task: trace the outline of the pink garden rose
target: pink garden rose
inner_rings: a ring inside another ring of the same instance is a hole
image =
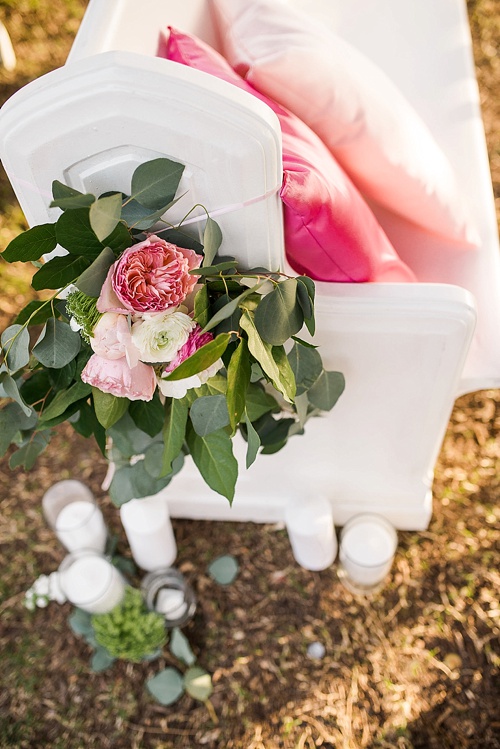
[[[94,353],[87,363],[81,375],[81,380],[102,391],[118,397],[125,397],[133,401],[138,400],[150,401],[153,397],[157,383],[153,367],[147,365],[140,362],[134,367],[130,368],[125,357],[118,359],[107,359]]]
[[[139,360],[139,351],[133,342],[131,332],[127,318],[122,314],[111,312],[106,312],[100,319],[94,328],[93,332],[93,336],[90,340],[91,347],[95,354],[107,359],[119,359],[125,356],[128,364],[131,368],[136,366]]]
[[[143,242],[136,244],[125,250],[119,260],[112,265],[102,288],[96,308],[101,312],[110,311],[125,314],[162,312],[180,304],[193,289],[198,278],[188,273],[201,265],[202,257],[192,250],[179,247],[152,234]]]

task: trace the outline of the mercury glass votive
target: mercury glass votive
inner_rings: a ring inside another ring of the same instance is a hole
[[[149,609],[163,615],[165,620],[165,625],[170,628],[182,626],[194,615],[196,608],[196,600],[194,592],[182,574],[174,568],[165,568],[150,572],[143,579],[141,587],[146,603]]]

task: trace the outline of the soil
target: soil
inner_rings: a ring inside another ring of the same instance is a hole
[[[281,526],[185,521],[174,521],[179,553],[177,564],[195,588],[198,599],[197,615],[185,630],[200,664],[212,674],[215,691],[206,705],[184,695],[173,707],[161,707],[144,690],[144,682],[164,665],[183,666],[169,655],[152,664],[115,664],[107,673],[95,674],[89,668],[90,649],[68,629],[69,605],[53,604],[30,613],[23,605],[24,592],[38,575],[56,569],[64,554],[41,517],[40,497],[56,478],[78,477],[92,489],[124,554],[128,554],[117,513],[100,487],[107,467],[95,445],[63,426],[32,472],[9,471],[7,459],[0,461],[0,568],[0,747],[72,749],[160,749],[202,747],[216,749],[359,749],[496,749],[500,747],[500,607],[499,603],[500,475],[500,390],[470,394],[457,400],[435,472],[433,517],[427,532],[401,532],[396,560],[387,586],[373,598],[352,597],[338,581],[334,568],[318,573],[307,572],[294,563],[286,533]],[[0,73],[0,96],[5,99],[29,80],[63,63],[85,5],[85,0],[2,0],[0,13],[15,43],[20,65],[13,73]],[[476,0],[468,3],[495,192],[499,208],[500,146],[500,102],[496,96],[500,79],[500,7],[497,0]],[[1,328],[29,298],[25,268],[0,267]],[[25,224],[3,173],[0,188],[0,240],[3,247]],[[207,564],[224,552],[236,556],[241,569],[234,583],[222,588],[207,575]],[[327,654],[317,661],[307,656],[307,646],[315,641],[323,644]]]

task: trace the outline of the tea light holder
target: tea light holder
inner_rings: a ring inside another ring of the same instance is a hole
[[[120,603],[124,597],[126,584],[124,579],[118,570],[110,562],[106,557],[91,550],[80,550],[67,555],[59,567],[59,578],[60,586],[67,599],[74,605],[89,613],[96,614],[107,613]]]
[[[285,509],[285,522],[294,557],[298,564],[304,568],[313,571],[317,571],[325,569],[332,565],[337,553],[337,542],[334,527],[332,509],[330,502],[322,497],[307,499],[295,499],[289,502]]]
[[[338,575],[345,587],[353,593],[364,595],[375,593],[381,588],[392,566],[395,552],[397,547],[397,532],[390,522],[383,517],[375,514],[365,513],[351,518],[342,529],[340,540]]]
[[[194,615],[196,608],[196,600],[193,590],[184,577],[179,571],[173,568],[165,568],[151,572],[145,576],[141,584],[141,589],[149,609],[163,615],[165,619],[165,626],[169,628],[182,626]]]
[[[177,547],[165,497],[159,494],[139,499],[133,499],[121,506],[120,511],[120,516],[134,560],[141,569],[148,571],[167,568],[173,563],[177,555]]]
[[[42,501],[42,509],[46,521],[66,549],[71,552],[81,549],[91,549],[102,553],[105,549],[107,538],[107,530],[102,513],[96,503],[92,492],[82,482],[75,480],[62,480],[51,486],[44,495]]]

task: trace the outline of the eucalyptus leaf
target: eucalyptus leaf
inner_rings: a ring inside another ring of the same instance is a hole
[[[11,457],[9,461],[9,466],[12,470],[17,467],[22,466],[28,471],[32,469],[38,457],[49,444],[51,436],[49,432],[37,432],[28,438],[27,442],[20,447]]]
[[[225,270],[233,269],[237,266],[237,261],[233,259],[223,261],[215,265],[198,268],[189,271],[190,275],[211,276],[217,276]]]
[[[50,203],[50,207],[57,207],[64,210],[89,207],[96,199],[94,195],[90,194],[84,194],[64,184],[57,180],[53,180],[52,187],[53,201]]]
[[[98,646],[91,659],[91,670],[94,672],[99,673],[104,671],[110,667],[114,663],[116,659],[108,653],[108,651],[103,647]]]
[[[210,217],[208,217],[205,227],[203,236],[204,256],[203,266],[210,266],[216,256],[223,239],[221,230],[217,222]]]
[[[129,413],[136,426],[151,437],[154,437],[161,432],[164,421],[164,417],[163,408],[156,390],[151,401],[131,401],[129,408]]]
[[[256,459],[261,443],[259,436],[247,414],[245,414],[245,421],[247,433],[247,442],[246,465],[247,470],[251,466]]]
[[[21,324],[35,325],[44,324],[49,318],[53,316],[52,308],[50,303],[46,301],[41,301],[33,300],[26,305],[17,316],[14,321],[14,324],[23,325]]]
[[[101,197],[90,205],[89,214],[89,218],[90,226],[100,242],[110,235],[120,220],[122,208],[122,197],[121,193],[115,193],[105,197]]]
[[[93,400],[96,416],[100,424],[106,429],[111,427],[123,416],[127,409],[130,401],[126,398],[117,397],[109,393],[104,392],[93,386],[92,391]]]
[[[94,632],[91,622],[91,614],[79,608],[75,608],[68,620],[71,630],[76,634],[85,637]]]
[[[229,417],[226,399],[225,395],[214,395],[201,397],[196,399],[190,409],[190,419],[197,434],[202,437],[223,428],[229,424]]]
[[[165,158],[159,158],[142,164],[135,170],[132,179],[132,193],[131,197],[143,205],[153,210],[158,210],[173,200],[184,170],[184,165],[177,163]]]
[[[25,367],[29,362],[30,357],[29,348],[30,339],[28,331],[26,327],[22,325],[14,324],[5,329],[1,336],[1,346],[8,368],[10,372],[15,372]]]
[[[239,571],[239,566],[237,561],[233,555],[222,555],[214,560],[208,567],[208,573],[219,585],[229,585],[234,581]]]
[[[184,681],[182,676],[179,671],[171,667],[168,667],[151,678],[146,682],[146,686],[151,695],[162,705],[168,706],[174,703],[180,698],[184,691]]]
[[[154,478],[160,478],[162,474],[162,461],[164,449],[163,444],[159,442],[154,442],[145,450],[144,465],[147,472]]]
[[[193,250],[198,254],[202,254],[203,250],[203,245],[194,237],[187,233],[187,230],[178,228],[161,229],[161,237],[167,241],[172,243],[180,247]]]
[[[221,357],[230,341],[231,335],[222,333],[211,341],[200,348],[184,361],[165,378],[168,381],[184,379],[203,371],[212,365]]]
[[[80,380],[73,384],[69,389],[59,391],[50,403],[44,410],[40,418],[41,423],[55,418],[64,413],[69,406],[91,394],[92,390],[91,386]]]
[[[297,300],[297,281],[293,279],[288,279],[275,286],[274,290],[265,296],[259,304],[255,312],[255,325],[261,338],[267,343],[274,345],[281,345],[300,330],[304,321],[304,317],[301,306]]]
[[[324,370],[314,384],[308,391],[308,399],[313,406],[323,411],[328,411],[332,409],[345,389],[345,379],[342,373],[329,371]]]
[[[55,257],[43,265],[32,278],[32,285],[35,290],[54,289],[60,289],[74,282],[91,264],[91,260],[82,256],[66,255]]]
[[[36,261],[45,254],[52,252],[57,245],[56,232],[54,224],[43,224],[34,227],[20,234],[12,240],[2,254],[3,259],[8,262],[23,262]]]
[[[233,500],[238,472],[238,465],[232,451],[232,440],[223,429],[200,438],[193,429],[188,429],[187,434],[188,446],[194,462],[208,486],[212,489],[228,499],[231,504]]]
[[[74,359],[80,350],[81,346],[81,338],[79,334],[72,331],[69,325],[54,318],[50,318],[47,322],[37,343],[33,348],[32,353],[39,362],[46,367],[53,368],[62,368]]]
[[[80,208],[73,210],[67,211],[60,216],[56,225],[56,232],[57,242],[71,254],[78,256],[84,256],[91,259],[95,259],[101,252],[103,248],[103,244],[97,237],[90,223],[89,208]]]
[[[281,410],[280,406],[274,397],[269,393],[260,385],[255,383],[251,383],[248,388],[246,394],[246,412],[250,421],[254,422],[266,413]]]
[[[150,445],[152,440],[151,436],[134,421],[129,410],[122,415],[122,416],[112,427],[108,428],[107,432],[113,443],[113,449],[117,449],[127,460],[133,456],[142,454]],[[129,406],[133,404],[136,402],[131,402]],[[160,403],[160,410],[163,411]]]
[[[311,336],[314,336],[315,332],[315,318],[314,314],[315,286],[314,282],[309,276],[297,276],[297,298],[304,315],[304,321]]]
[[[254,287],[247,289],[216,312],[205,326],[203,332],[206,332],[211,330],[224,320],[234,314],[234,313],[238,308],[241,302],[253,293],[258,286],[262,285],[262,282]]]
[[[166,401],[165,408],[165,416],[162,434],[164,447],[160,476],[164,476],[170,474],[172,469],[172,462],[179,454],[181,450],[185,439],[185,435],[188,416],[188,405],[187,401],[184,397],[183,399],[171,399]]]
[[[323,366],[321,358],[318,352],[314,349],[295,343],[293,347],[288,355],[288,359],[296,380],[298,394],[304,393],[307,390],[317,381],[323,371]]]
[[[193,698],[203,702],[207,701],[213,691],[213,687],[211,677],[208,673],[201,668],[194,665],[193,667],[189,668],[184,675],[184,686],[187,693]]]
[[[30,417],[32,413],[33,409],[26,404],[20,393],[16,382],[14,378],[7,374],[3,373],[1,384],[6,397],[10,398],[18,404],[25,416]]]
[[[100,254],[94,261],[78,278],[75,283],[79,290],[88,296],[95,298],[99,297],[104,282],[111,266],[115,261],[115,256],[113,251],[110,247],[105,247]]]
[[[251,368],[247,341],[242,338],[231,358],[227,371],[227,408],[232,429],[235,430],[245,410],[247,390],[250,384]]]
[[[196,659],[192,651],[188,640],[178,627],[173,628],[170,638],[169,648],[174,657],[184,662],[187,666],[191,666],[195,663]]]
[[[161,478],[159,479],[152,476],[148,473],[144,465],[144,460],[140,460],[133,465],[122,466],[115,471],[109,490],[109,495],[115,506],[119,507],[132,499],[138,499],[155,495],[168,485],[170,477]]]
[[[4,455],[15,436],[21,430],[31,428],[36,425],[37,420],[36,413],[32,412],[34,417],[26,417],[20,407],[17,403],[9,403],[0,410],[0,455]]]
[[[299,424],[302,429],[307,420],[308,415],[309,403],[308,397],[306,392],[305,392],[296,396],[294,403],[297,415],[299,419]]]

